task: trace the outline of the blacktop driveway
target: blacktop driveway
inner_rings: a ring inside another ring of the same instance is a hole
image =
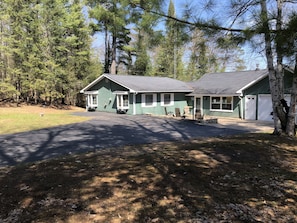
[[[92,119],[85,122],[27,132],[5,135],[0,135],[0,166],[14,165],[22,163],[38,161],[67,154],[78,153],[125,145],[144,144],[163,141],[186,140],[202,137],[212,137],[237,134],[248,132],[254,132],[259,130],[259,125],[253,123],[253,125],[246,123],[237,124],[233,121],[214,124],[200,124],[195,121],[161,117],[120,115],[108,113],[92,112],[81,112],[74,115],[90,116]]]

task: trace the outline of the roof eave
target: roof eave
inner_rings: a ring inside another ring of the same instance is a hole
[[[100,81],[106,76],[104,74],[102,75],[96,79],[84,88],[79,92],[82,93],[83,93],[91,87],[98,83]]]
[[[96,84],[101,81],[104,77],[115,83],[120,85],[124,87],[129,90],[130,93],[160,93],[164,92],[169,93],[189,93],[193,91],[192,89],[178,90],[151,90],[153,91],[147,90],[141,90],[133,89],[130,87],[111,77],[107,74],[102,74],[102,75],[88,85],[79,92],[82,93],[83,93]]]
[[[240,94],[242,95],[244,90],[245,90],[251,86],[255,84],[263,79],[268,76],[268,72],[265,72],[265,73],[256,79],[257,80],[252,81],[240,89],[235,92],[239,94]]]
[[[150,91],[146,90],[141,90],[139,91],[133,91],[136,93],[190,93],[193,91],[191,90],[154,90]]]
[[[109,74],[104,74],[106,78],[107,78],[115,83],[120,85],[128,89],[129,91],[129,92],[133,93],[138,92],[136,90],[129,87],[119,81],[116,80],[109,76],[107,75]]]
[[[191,93],[186,96],[224,96],[222,97],[227,96],[225,97],[230,96],[236,96],[234,97],[239,96],[241,95],[238,93]]]

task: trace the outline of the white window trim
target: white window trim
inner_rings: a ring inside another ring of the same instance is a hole
[[[234,110],[233,105],[233,98],[235,97],[231,96],[211,96],[210,99],[210,111],[214,111],[227,112],[232,112],[234,111],[233,108]],[[221,99],[224,97],[231,97],[232,101],[231,99],[231,110],[222,109],[223,100]],[[213,105],[212,101],[212,97],[213,98],[215,97],[219,97],[220,99],[220,109],[212,109],[212,103]]]
[[[161,96],[161,106],[170,106],[174,105],[174,93],[162,93]],[[169,94],[170,96],[170,103],[168,104],[164,104],[164,98],[165,94]]]
[[[127,94],[117,94],[117,109],[129,109],[129,95]],[[128,105],[126,106],[124,106],[124,103],[123,96],[126,95],[128,96]],[[120,102],[119,100],[121,100],[121,103]],[[122,106],[119,105],[121,104]]]
[[[88,107],[93,107],[98,106],[98,94],[88,94],[87,97],[88,103]],[[96,98],[96,103],[93,103],[93,99],[94,95]]]
[[[146,94],[142,94],[142,99],[141,106],[144,107],[156,107],[157,105],[157,94],[153,93],[148,93]],[[153,95],[153,101],[152,105],[146,105],[146,95]]]

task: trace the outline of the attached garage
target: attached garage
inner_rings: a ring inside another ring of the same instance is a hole
[[[256,95],[246,95],[245,98],[245,119],[248,120],[256,120],[256,105],[257,107],[256,100]]]
[[[272,103],[271,94],[259,94],[258,97],[258,112],[257,114],[258,120],[265,121],[273,121],[272,110],[273,112]],[[286,94],[285,99],[286,100],[288,105],[290,106],[290,96]],[[296,113],[295,123],[297,123],[297,115]],[[296,108],[297,110],[297,107]]]
[[[257,113],[258,120],[265,121],[273,121],[272,110],[273,112],[271,96],[270,94],[259,94],[258,97],[258,115]]]

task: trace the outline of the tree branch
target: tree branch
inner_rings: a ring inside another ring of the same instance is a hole
[[[220,31],[238,32],[243,32],[246,30],[242,29],[236,29],[224,27],[216,25],[213,25],[201,22],[190,22],[185,20],[179,19],[175,17],[169,16],[167,15],[153,10],[147,9],[144,7],[140,5],[133,5],[147,12],[158,15],[159,16],[174,20],[174,21],[185,24],[191,26],[198,27],[196,28],[210,29]]]

